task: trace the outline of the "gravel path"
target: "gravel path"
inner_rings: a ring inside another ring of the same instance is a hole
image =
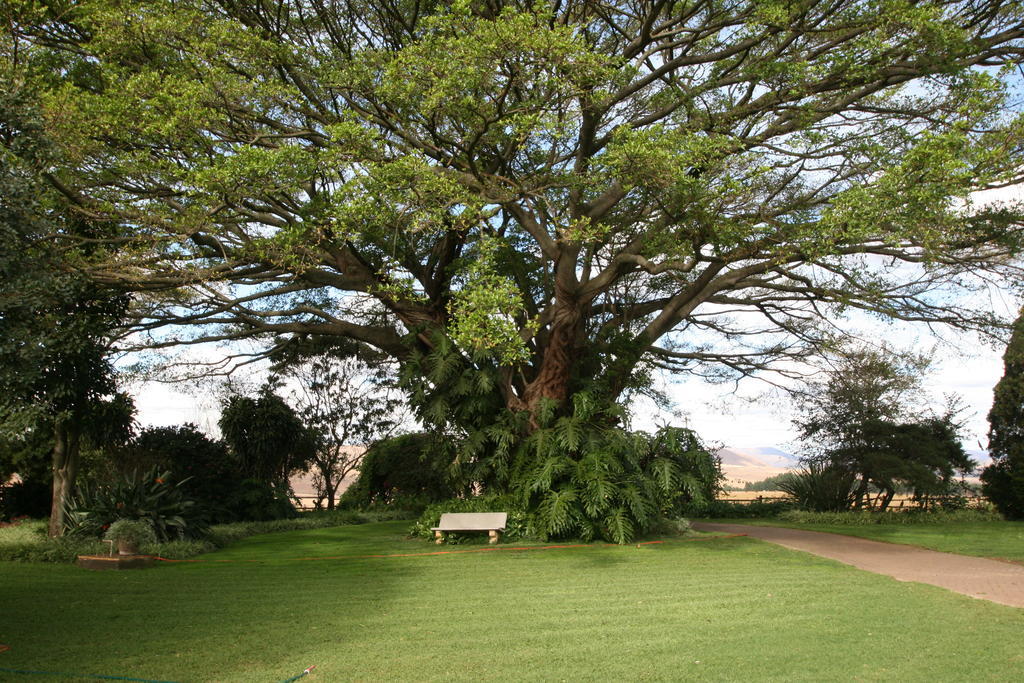
[[[747,525],[695,522],[692,527],[701,531],[716,531],[740,534],[832,559],[869,571],[890,576],[902,581],[920,582],[937,586],[966,595],[1006,605],[1024,608],[1024,566],[1000,561],[941,552],[905,545],[880,542],[844,535],[785,528]]]

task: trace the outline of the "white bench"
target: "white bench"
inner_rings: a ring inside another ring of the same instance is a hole
[[[507,513],[445,513],[441,516],[438,527],[431,528],[435,533],[436,544],[443,543],[443,532],[472,531],[488,531],[490,538],[489,543],[494,544],[498,543],[501,532],[505,530],[507,521]]]

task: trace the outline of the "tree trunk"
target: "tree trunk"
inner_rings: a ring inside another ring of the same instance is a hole
[[[79,464],[79,430],[67,424],[64,420],[57,419],[54,428],[53,462],[52,466],[53,482],[50,520],[48,533],[51,538],[63,535],[65,523],[64,511],[66,502],[74,492],[74,486]]]
[[[540,410],[541,402],[546,399],[562,404],[568,396],[572,368],[582,330],[582,317],[576,309],[563,309],[555,318],[543,352],[540,368],[535,378],[525,389],[522,404],[531,414],[531,423]]]
[[[867,491],[869,484],[868,476],[864,476],[854,494],[854,509],[858,510],[862,509],[865,495],[867,494]]]

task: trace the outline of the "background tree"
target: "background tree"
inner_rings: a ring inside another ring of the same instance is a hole
[[[1024,519],[1024,310],[1015,325],[1013,335],[1004,355],[1004,375],[995,387],[993,405],[988,417],[990,425],[989,449],[994,461],[982,472],[983,494],[993,502],[1002,514],[1014,519]]]
[[[395,382],[393,365],[388,358],[368,347],[350,344],[342,345],[315,339],[287,345],[275,358],[274,371],[284,378],[290,378],[296,386],[291,395],[298,414],[307,428],[316,434],[316,449],[309,462],[317,495],[316,506],[334,510],[338,489],[342,482],[359,467],[367,447],[394,434],[406,416]]]
[[[809,450],[806,459],[823,466],[809,469],[788,486],[816,492],[806,497],[819,509],[835,509],[844,498],[858,508],[864,506],[871,485],[882,493],[878,506],[884,510],[900,487],[910,487],[919,499],[947,492],[954,473],[970,471],[975,465],[966,455],[959,441],[958,407],[954,398],[941,415],[928,409],[922,383],[929,359],[915,354],[900,354],[885,348],[848,347],[841,349],[821,378],[808,384],[798,403],[799,416],[795,421],[801,440]],[[849,488],[843,492],[844,481]]]
[[[265,483],[287,487],[289,477],[296,471],[306,470],[315,449],[315,435],[311,434],[293,409],[275,392],[273,384],[265,384],[255,397],[232,395],[225,400],[218,424],[225,442],[235,457],[237,465],[244,476]]]
[[[596,431],[620,418],[613,404],[647,388],[650,371],[660,368],[720,378],[782,368],[819,350],[833,323],[849,310],[991,332],[998,319],[949,295],[996,279],[1019,284],[1020,214],[1014,207],[974,207],[971,192],[1020,180],[1022,120],[1006,113],[1005,78],[1024,52],[1024,16],[1017,0],[865,3],[855,0],[805,2],[442,2],[357,0],[337,3],[88,0],[57,12],[18,13],[9,23],[11,57],[38,66],[52,132],[66,155],[50,182],[85,214],[110,217],[135,228],[90,274],[100,282],[161,294],[136,311],[144,331],[175,323],[200,326],[190,341],[264,335],[323,335],[365,342],[398,359],[423,420],[464,438],[463,461],[491,459],[492,483],[527,492],[510,460],[529,458],[518,446],[541,428],[551,405],[559,417],[573,417],[577,396],[601,397],[605,417],[575,415]],[[574,463],[588,454],[565,446]]]
[[[191,423],[179,426],[148,427],[141,430],[126,447],[118,452],[115,461],[118,478],[146,471],[170,472],[174,481],[184,493],[195,500],[211,522],[233,521],[244,516],[244,511],[234,509],[235,492],[242,488],[244,477],[237,462],[228,451],[225,442],[212,439]]]
[[[9,441],[39,444],[41,432],[49,434],[52,493],[49,535],[62,535],[65,502],[74,491],[83,436],[100,445],[122,443],[131,435],[134,407],[127,396],[117,392],[114,370],[109,361],[110,345],[127,309],[128,296],[99,287],[76,270],[83,258],[95,257],[88,244],[105,239],[109,231],[71,213],[42,180],[43,171],[53,160],[53,151],[42,129],[42,119],[30,91],[16,85],[0,95],[0,426]],[[57,241],[78,243],[71,253],[53,247]]]
[[[347,507],[363,507],[379,504],[391,505],[412,509],[421,508],[427,504],[470,494],[471,490],[465,481],[453,475],[450,467],[455,455],[453,444],[441,438],[435,433],[413,433],[380,440],[372,444],[364,456],[357,481],[346,491],[340,502]]]

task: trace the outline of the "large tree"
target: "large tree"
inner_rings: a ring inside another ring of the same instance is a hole
[[[90,242],[103,242],[110,232],[67,210],[66,205],[41,178],[52,161],[53,150],[43,131],[42,121],[31,90],[13,81],[0,96],[0,441],[7,441],[7,448],[20,450],[18,467],[27,471],[35,469],[44,444],[52,478],[52,499],[49,532],[52,537],[63,534],[65,503],[74,491],[83,438],[100,447],[124,442],[130,436],[135,408],[130,399],[117,391],[115,374],[109,359],[110,346],[129,302],[123,292],[112,292],[87,279],[77,268],[91,256]]]
[[[1018,1],[710,0],[523,1],[345,0],[340,2],[199,0],[142,2],[88,0],[50,12],[25,12],[8,21],[9,53],[48,85],[49,127],[64,144],[65,162],[49,178],[86,216],[115,218],[136,228],[91,275],[106,284],[161,294],[139,318],[143,328],[195,324],[195,338],[231,340],[255,334],[337,336],[365,342],[402,361],[425,420],[472,431],[525,413],[524,432],[540,430],[550,406],[565,416],[584,392],[610,403],[644,387],[647,373],[658,367],[714,376],[755,373],[813,352],[846,310],[986,331],[998,320],[951,294],[1004,277],[1019,282],[1020,212],[972,206],[971,192],[1020,180],[1023,121],[1005,113],[1005,80],[1024,53],[1024,10]],[[501,452],[508,439],[491,436]]]
[[[989,446],[993,461],[982,473],[983,492],[1005,516],[1015,519],[1024,519],[1024,309],[1016,321],[1013,335],[1004,354],[1004,374],[995,387],[993,404],[988,416],[990,425]]]

